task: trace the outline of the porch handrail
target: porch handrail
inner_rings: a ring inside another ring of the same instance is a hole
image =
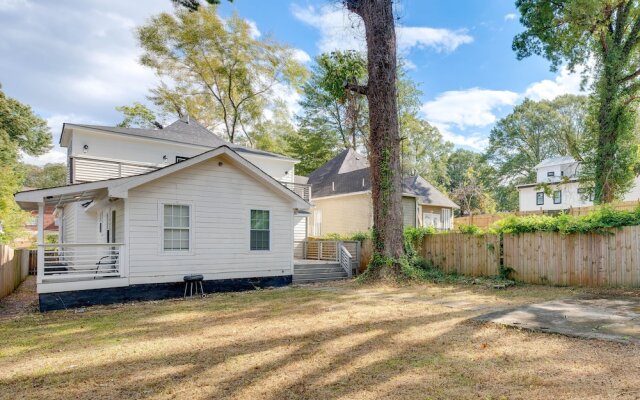
[[[350,279],[352,276],[352,255],[341,242],[339,245],[339,262],[342,267]]]
[[[38,269],[38,277],[39,283],[50,281],[81,280],[91,280],[105,278],[120,277],[124,276],[121,261],[124,251],[124,243],[47,243],[38,245],[38,252],[40,253]]]
[[[100,246],[109,247],[118,246],[122,246],[125,244],[123,243],[107,243],[101,242],[103,243],[53,243],[39,244],[36,246],[43,247],[51,247],[60,246],[58,247],[72,246],[76,247],[77,246],[81,247],[84,246]]]

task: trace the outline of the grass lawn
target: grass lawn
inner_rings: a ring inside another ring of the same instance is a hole
[[[493,309],[568,296],[580,292],[572,289],[520,286],[498,291],[470,285],[424,285],[407,287],[357,286],[343,282],[325,286],[214,295],[205,299],[152,302],[90,308],[81,313],[62,311],[43,314],[31,313],[0,322],[0,399],[168,399],[172,398],[207,399],[231,398],[236,399],[447,399],[468,398],[481,399],[638,398],[640,391],[640,346],[576,339],[472,323],[470,318]]]

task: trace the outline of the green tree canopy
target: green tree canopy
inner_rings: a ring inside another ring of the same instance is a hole
[[[67,179],[67,168],[65,164],[61,163],[48,163],[41,167],[34,165],[24,165],[24,174],[25,178],[24,182],[24,186],[38,189],[47,188],[66,185]]]
[[[33,156],[44,154],[51,146],[51,134],[46,122],[32,111],[30,107],[8,96],[2,91],[0,85],[0,173],[2,177],[0,181],[0,243],[9,243],[14,239],[20,237],[23,232],[23,226],[30,214],[21,211],[15,202],[13,195],[22,189],[24,178],[19,160],[21,151]]]
[[[151,68],[164,80],[171,81],[171,86],[163,82],[152,90],[150,98],[162,111],[181,116],[187,113],[211,128],[223,131],[230,142],[236,142],[243,132],[246,140],[251,141],[249,129],[258,122],[277,96],[275,90],[280,85],[287,85],[295,89],[300,88],[306,76],[306,69],[296,60],[292,49],[277,42],[271,37],[257,38],[248,22],[235,14],[226,19],[221,19],[214,5],[203,5],[196,8],[177,8],[173,14],[163,13],[153,17],[136,31],[143,53],[141,60],[142,64]]]
[[[534,101],[526,99],[520,104],[516,106],[510,114],[500,120],[492,130],[489,139],[489,145],[486,151],[486,157],[492,165],[496,167],[498,178],[504,183],[528,183],[535,182],[535,166],[545,159],[562,155],[571,155],[580,160],[585,151],[588,138],[585,116],[587,115],[587,99],[581,96],[566,95],[553,100]]]
[[[368,111],[366,99],[344,89],[345,82],[351,79],[366,80],[366,61],[363,55],[354,51],[340,52],[338,51],[319,55],[315,60],[315,64],[312,68],[310,77],[303,87],[303,97],[301,103],[302,111],[299,124],[306,132],[320,130],[326,133],[333,132],[337,136],[342,148],[351,148],[366,147],[368,132]]]
[[[594,80],[591,113],[594,124],[595,136],[593,141],[594,151],[586,155],[584,166],[585,178],[595,181],[595,197],[597,202],[609,202],[625,193],[632,184],[638,160],[638,141],[636,131],[637,101],[640,97],[640,3],[634,0],[517,0],[516,5],[521,14],[521,21],[526,29],[514,38],[513,47],[519,59],[535,54],[544,56],[550,61],[554,70],[565,61],[571,70],[580,65],[594,65],[591,71]]]
[[[121,127],[129,127],[153,129],[156,128],[162,128],[162,125],[157,121],[155,113],[145,105],[139,102],[135,102],[130,106],[119,106],[115,109],[123,114],[123,120],[116,126]]]

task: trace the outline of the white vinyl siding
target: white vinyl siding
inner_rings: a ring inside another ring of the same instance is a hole
[[[300,216],[294,216],[294,254],[295,258],[303,258],[303,242],[307,237],[307,218]]]
[[[74,183],[83,182],[91,182],[101,180],[138,175],[157,169],[156,167],[123,163],[111,161],[80,158],[73,158],[73,167],[74,171],[73,175]]]
[[[80,202],[66,204],[64,207],[63,222],[63,239],[65,243],[95,243],[97,240],[96,215],[86,211]]]
[[[204,275],[205,279],[223,279],[291,275],[293,264],[293,202],[264,184],[237,169],[232,160],[222,157],[218,157],[130,190],[127,198],[129,215],[129,274],[132,284],[144,282],[173,282],[182,281],[184,275],[196,273]],[[192,251],[186,254],[166,253],[161,250],[162,225],[158,202],[169,204],[191,204]],[[266,209],[270,210],[271,250],[267,252],[250,251],[250,213],[251,209]]]

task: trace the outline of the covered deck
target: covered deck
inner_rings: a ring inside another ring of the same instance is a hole
[[[116,199],[109,197],[108,192],[99,182],[94,182],[49,189],[22,192],[16,195],[17,202],[25,210],[38,212],[37,225],[37,293],[48,293],[73,290],[95,289],[129,285],[126,272],[126,247],[123,240],[116,242],[114,235],[105,234],[101,239],[97,233],[93,236],[75,237],[73,241],[67,241],[64,235],[58,234],[58,243],[46,243],[44,233],[44,211],[46,207],[55,206],[57,214],[67,205],[74,203],[89,215],[89,228],[96,232],[99,223],[94,214]]]

